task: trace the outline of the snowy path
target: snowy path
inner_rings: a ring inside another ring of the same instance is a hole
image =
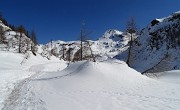
[[[5,100],[12,91],[14,88],[15,90],[15,85],[21,81],[29,77],[30,77],[30,75],[34,73],[30,72],[30,73],[26,71],[14,70],[8,70],[10,71],[6,70],[7,71],[2,70],[4,71],[0,71],[0,73],[3,73],[3,77],[2,74],[0,79],[2,79],[0,85],[0,109],[2,109]],[[22,73],[21,75],[19,74]]]
[[[32,100],[34,96],[33,97],[33,92],[28,92],[29,88],[28,84],[30,83],[31,79],[35,78],[35,77],[43,74],[44,72],[49,71],[60,71],[60,70],[65,68],[66,66],[65,62],[61,61],[58,59],[54,58],[51,60],[47,60],[47,59],[40,56],[41,55],[33,56],[35,55],[30,55],[30,57],[22,66],[21,63],[24,58],[24,56],[25,55],[16,53],[8,52],[2,52],[0,51],[1,56],[0,57],[0,62],[1,60],[0,67],[0,110],[2,109],[5,110],[14,110],[14,107],[18,105],[18,106],[23,105],[20,103],[24,100],[21,99],[25,96],[29,96],[28,97],[23,99],[27,99],[26,103],[33,102],[31,101],[28,102],[28,100]],[[23,96],[22,96],[22,92],[27,94]],[[28,99],[31,95],[32,97]]]
[[[35,78],[41,75],[43,75],[43,73],[47,72],[52,70],[52,68],[50,69],[46,69],[50,66],[54,66],[53,71],[60,71],[60,70],[65,68],[66,66],[64,63],[63,67],[61,64],[61,68],[57,66],[60,63],[58,62],[54,62],[52,63],[48,63],[36,65],[31,66],[28,70],[28,72],[33,73],[30,77],[24,79],[18,83],[15,83],[14,89],[12,91],[8,96],[6,100],[4,102],[4,108],[3,106],[2,110],[16,110],[14,109],[21,110],[19,109],[23,110],[28,109],[25,107],[28,107],[25,105],[31,106],[35,109],[36,107],[36,110],[39,110],[39,108],[44,108],[42,107],[38,107],[42,105],[42,101],[37,99],[37,96],[34,95],[36,94],[31,91],[29,91],[31,87],[29,85],[30,82]],[[24,106],[25,108],[23,108]]]
[[[25,79],[22,81],[16,84],[15,85],[14,89],[12,91],[8,96],[8,97],[4,102],[4,108],[3,106],[2,110],[14,110],[17,106],[21,106],[22,104],[23,103],[30,103],[28,102],[27,101],[31,101],[33,99],[29,100],[31,99],[27,99],[26,98],[26,102],[23,102],[22,101],[23,99],[21,98],[25,96],[22,96],[21,92],[24,90],[26,90],[25,92],[28,94],[24,94],[29,97],[33,94],[31,92],[31,95],[28,87],[28,85],[31,80],[32,79],[39,75],[40,73],[38,72],[36,73],[30,77]]]

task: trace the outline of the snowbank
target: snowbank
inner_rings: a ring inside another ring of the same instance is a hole
[[[34,93],[39,103],[32,106],[26,105],[21,105],[25,108],[29,108],[34,109],[30,107],[52,110],[113,110],[117,110],[121,109],[130,110],[155,110],[164,109],[168,110],[175,109],[179,109],[180,98],[179,89],[180,91],[180,86],[176,84],[166,83],[145,77],[138,72],[128,67],[123,61],[116,61],[98,62],[95,63],[91,62],[78,62],[71,65],[67,68],[61,71],[57,72],[53,72],[45,74],[40,77],[36,78],[30,83],[29,87],[30,91]]]

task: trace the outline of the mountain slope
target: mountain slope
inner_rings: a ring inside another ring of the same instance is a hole
[[[180,67],[179,60],[180,62],[180,47],[180,12],[177,12],[165,18],[153,20],[147,27],[142,30],[139,36],[135,41],[133,45],[133,47],[131,59],[130,66],[140,72],[152,72],[150,73],[156,72],[169,71],[167,70],[179,69]],[[119,55],[115,57],[117,58],[126,61],[127,57],[127,51]]]
[[[0,50],[3,51],[19,52],[19,49],[21,53],[25,53],[32,50],[32,46],[33,48],[35,44],[34,43],[27,35],[24,34],[26,33],[22,33],[15,31],[14,31],[9,27],[3,24],[3,23],[0,19]]]
[[[94,55],[95,55],[97,60],[104,60],[108,58],[111,58],[120,53],[128,48],[127,46],[126,46],[129,41],[129,38],[127,34],[119,31],[117,30],[107,30],[103,35],[103,36],[96,41],[87,40],[89,43]],[[67,60],[68,55],[68,51],[71,47],[71,56],[72,61],[77,55],[76,55],[80,50],[80,41],[71,41],[67,42],[61,41],[53,41],[43,46],[42,47],[42,55],[46,57],[50,58],[51,55],[54,55],[58,57],[62,58],[63,54],[63,49],[64,51],[65,59]],[[85,43],[84,41],[83,46],[83,56],[86,57],[91,56],[91,52],[89,47],[86,41]],[[84,59],[86,59],[85,57]]]

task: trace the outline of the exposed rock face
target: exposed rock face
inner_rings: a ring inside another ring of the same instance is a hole
[[[177,12],[172,14],[172,15],[165,18],[153,20],[147,27],[142,30],[139,36],[135,41],[133,45],[133,53],[131,57],[131,67],[141,72],[158,72],[176,69],[180,69],[180,62],[179,64],[180,58],[180,12]],[[123,52],[124,53],[120,54],[119,55],[115,57],[123,60],[126,60],[127,52]]]

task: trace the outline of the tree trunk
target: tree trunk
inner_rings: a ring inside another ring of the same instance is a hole
[[[80,52],[81,55],[80,57],[82,62],[83,58],[83,54],[82,56],[83,52],[83,47],[82,46],[83,40],[82,29],[81,31],[81,37],[80,35],[81,39],[80,37],[81,41],[81,54]]]
[[[65,57],[64,53],[65,54],[64,50],[65,51],[64,46],[63,45],[63,60]]]
[[[19,53],[21,53],[21,41],[22,33],[20,33],[19,42]]]
[[[94,55],[90,46],[90,45],[89,41],[88,43],[91,53],[91,55],[93,59],[93,62],[96,62]]]
[[[71,61],[71,54],[72,48],[69,48],[68,53],[68,60],[70,64]]]
[[[131,40],[130,38],[130,44],[129,48],[127,61],[127,65],[130,66],[130,60],[131,54],[132,42],[133,44],[132,40],[132,36],[133,36],[131,32],[131,38],[130,36]]]

